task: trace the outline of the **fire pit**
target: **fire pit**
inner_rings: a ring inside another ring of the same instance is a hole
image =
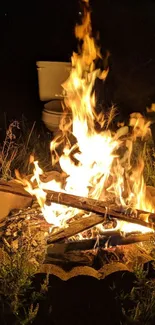
[[[82,25],[77,25],[75,29],[76,36],[82,45],[78,54],[73,53],[72,60],[72,69],[69,77],[63,86],[67,95],[64,100],[64,111],[60,126],[60,131],[51,143],[52,171],[50,175],[46,176],[32,156],[31,161],[34,165],[34,173],[32,177],[24,177],[16,173],[18,181],[18,189],[12,190],[15,195],[33,200],[32,208],[10,216],[2,230],[3,240],[10,246],[13,237],[14,248],[18,250],[23,232],[31,232],[32,244],[38,251],[41,246],[46,252],[40,271],[51,270],[51,272],[70,271],[70,275],[65,273],[64,278],[87,271],[99,279],[111,270],[122,269],[132,269],[133,263],[129,255],[133,250],[135,255],[140,258],[143,262],[152,259],[138,243],[154,241],[155,219],[155,190],[146,186],[143,175],[144,163],[142,155],[144,142],[151,136],[150,123],[140,113],[133,113],[130,117],[129,125],[122,125],[113,131],[111,124],[115,116],[115,108],[109,109],[109,114],[105,116],[104,112],[97,114],[95,107],[95,94],[93,90],[96,78],[105,79],[108,73],[108,68],[102,71],[95,67],[97,61],[101,59],[100,51],[92,36],[91,21],[88,1],[84,1],[84,13]],[[7,184],[3,184],[2,192],[9,191]]]
[[[32,248],[34,259],[29,262],[41,264],[37,272],[53,274],[65,280],[78,275],[88,275],[100,279],[114,272],[124,270],[132,271],[137,262],[143,264],[152,260],[151,251],[154,244],[154,232],[151,231],[154,229],[154,214],[149,214],[150,222],[143,221],[140,216],[144,216],[144,212],[138,211],[138,218],[116,210],[111,210],[107,208],[105,213],[87,215],[79,213],[62,228],[56,227],[49,233],[49,225],[43,217],[41,208],[34,197],[30,208],[12,210],[7,218],[1,220],[1,239],[7,248],[11,249],[15,252],[29,240]],[[133,231],[127,234],[122,233],[116,226],[116,216],[123,219],[139,223],[142,227],[148,227],[148,233],[143,233]],[[30,200],[31,196],[19,185],[15,187],[15,183],[11,188],[8,186],[7,191],[11,193],[16,193],[17,200],[21,194]],[[105,209],[104,202],[97,201],[86,198],[82,208],[85,208],[86,201],[89,205],[93,201],[92,209]],[[48,191],[48,197],[53,196],[54,202],[59,196],[59,202],[63,202],[61,194],[53,191]],[[69,200],[70,204],[80,201],[80,197],[65,194],[65,198]],[[0,193],[6,189],[3,182]],[[115,229],[111,227],[115,225]]]

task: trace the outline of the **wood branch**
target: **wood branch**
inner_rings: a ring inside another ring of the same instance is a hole
[[[91,215],[87,217],[82,217],[78,220],[72,221],[73,222],[69,224],[67,228],[60,228],[55,231],[55,232],[50,234],[47,241],[48,244],[53,243],[64,240],[86,230],[90,229],[92,227],[101,223],[105,220],[105,216],[101,216],[94,214]],[[107,230],[105,233],[105,235],[111,236],[113,231],[108,230],[110,231],[107,234]],[[139,222],[137,222],[137,224],[142,224]],[[129,218],[128,221],[130,222]],[[140,221],[142,220],[137,220]]]
[[[128,222],[137,223],[138,223],[140,219],[140,225],[141,225],[155,229],[155,226],[152,224],[144,221],[144,216],[148,217],[155,216],[155,214],[144,211],[138,210],[135,211],[135,213],[130,211],[131,214],[126,214],[126,211],[116,206],[113,206],[107,202],[93,199],[91,198],[87,198],[73,195],[65,193],[58,192],[50,190],[46,190],[47,194],[47,203],[55,202],[56,203],[76,208],[101,215],[107,214],[112,216],[118,219],[120,219]]]
[[[70,251],[60,255],[61,254],[46,255],[45,257],[44,264],[56,264],[60,265],[65,264],[78,265],[92,266],[94,262],[95,255],[91,252],[87,252],[87,255],[85,252],[81,251]]]
[[[86,239],[78,241],[74,241],[65,243],[57,243],[48,245],[46,250],[46,254],[51,257],[62,255],[67,253],[70,251],[80,251],[91,250],[97,247],[104,248],[116,246],[125,245],[141,242],[145,241],[149,241],[154,238],[154,234],[150,233],[144,234],[136,234],[134,233],[126,235],[125,237],[121,235],[118,231],[113,231],[113,236],[112,234],[110,238],[108,234],[104,236],[101,236],[97,238]]]
[[[139,233],[141,234],[131,234],[124,237],[125,236],[117,236],[111,237],[110,241],[109,242],[109,246],[119,246],[132,244],[140,242],[150,241],[154,239],[154,233],[147,233],[143,234]]]
[[[51,244],[48,244],[46,249],[46,253],[47,255],[56,254],[56,255],[63,254],[69,251],[84,250],[89,250],[94,249],[96,243],[98,247],[99,246],[104,246],[104,245],[107,241],[110,235],[111,237],[112,235],[112,231],[108,232],[107,233],[105,236],[100,236],[97,240],[97,238],[88,239],[78,240],[67,242],[63,242]],[[117,231],[113,231],[113,236],[119,236],[120,234],[121,233]]]
[[[75,235],[88,229],[104,221],[106,217],[93,214],[87,217],[82,217],[77,220],[73,220],[68,226],[67,228],[61,228],[57,229],[54,233],[50,234],[47,242],[50,243],[52,243],[58,241],[63,240],[70,237]]]
[[[50,190],[45,190],[46,193],[47,191],[47,203],[55,202],[56,203],[69,206],[90,212],[93,212],[99,214],[99,215],[108,214],[122,220],[127,221],[128,221],[129,217],[134,220],[132,222],[138,223],[136,221],[142,217],[144,220],[144,216],[150,216],[155,217],[155,214],[140,210],[136,210],[135,212],[130,211],[131,214],[126,214],[126,211],[116,206],[112,205],[107,202],[93,199],[91,198],[87,198],[73,195],[66,193],[58,192]],[[121,214],[121,219],[120,217]]]
[[[80,220],[73,221],[68,227],[64,229],[60,229],[49,237],[49,242],[53,242],[67,238],[90,228],[104,221],[106,216],[109,215],[112,217],[131,223],[134,223],[143,226],[148,227],[155,230],[155,224],[153,223],[144,221],[144,214],[146,218],[149,215],[155,215],[144,211],[137,210],[137,214],[128,215],[121,211],[117,207],[113,208],[104,201],[98,201],[93,199],[81,197],[64,193],[57,192],[47,190],[47,203],[55,202],[56,203],[65,205],[91,212],[97,213],[85,218],[81,218]]]

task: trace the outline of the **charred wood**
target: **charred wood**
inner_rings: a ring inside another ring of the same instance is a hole
[[[155,224],[152,222],[147,222],[143,220],[145,219],[152,218],[152,221],[155,215],[152,213],[147,212],[139,210],[137,210],[134,212],[130,211],[130,213],[128,213],[122,209],[111,205],[107,202],[102,201],[89,198],[86,198],[69,194],[65,193],[58,192],[50,190],[47,190],[47,198],[46,203],[49,204],[53,202],[56,203],[69,206],[72,207],[82,210],[95,213],[101,216],[101,221],[98,221],[98,223],[102,223],[105,217],[105,216],[109,215],[120,220],[138,224],[142,226],[148,227],[155,230]]]
[[[63,240],[67,238],[71,237],[88,229],[98,224],[103,222],[106,219],[104,218],[106,217],[93,214],[91,215],[86,217],[82,217],[77,220],[73,220],[66,228],[60,228],[58,229],[50,235],[47,242],[50,243],[52,243],[58,241]]]
[[[63,254],[57,254],[45,255],[44,265],[45,264],[55,264],[64,265],[64,264],[79,265],[92,266],[94,262],[95,255],[91,252],[87,252],[87,255],[85,251],[80,251],[76,250],[78,251],[69,251]]]
[[[71,251],[87,251],[92,250],[96,248],[106,248],[124,245],[127,245],[145,241],[150,241],[154,239],[154,234],[150,233],[144,234],[134,234],[134,233],[123,236],[118,232],[116,231],[115,233],[114,231],[112,236],[108,236],[108,234],[104,236],[101,236],[97,238],[86,239],[82,240],[63,243],[57,243],[48,245],[46,251],[47,256],[54,258],[54,257],[59,256],[66,254]]]

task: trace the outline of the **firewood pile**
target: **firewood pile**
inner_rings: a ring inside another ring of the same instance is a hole
[[[154,214],[149,214],[148,218],[148,222],[144,221],[144,215],[147,213],[139,210],[136,214],[132,213],[127,214],[115,207],[109,206],[106,202],[89,199],[52,191],[48,191],[47,196],[47,201],[75,207],[88,212],[88,217],[82,217],[81,212],[68,222],[68,226],[63,228],[55,228],[50,233],[50,226],[43,217],[41,210],[35,198],[33,198],[15,181],[9,182],[0,182],[0,202],[1,206],[0,229],[0,245],[15,252],[26,242],[30,243],[32,252],[34,252],[34,258],[32,262],[39,264],[38,272],[45,272],[56,275],[64,280],[80,274],[89,275],[100,279],[113,272],[124,270],[132,270],[134,266],[137,262],[143,264],[153,259],[152,254],[154,242],[154,233],[131,233],[125,236],[117,230],[111,230],[116,225],[116,218],[122,220],[135,223],[155,229],[155,218]],[[91,228],[99,224],[104,224],[105,231],[98,233],[97,228]],[[79,233],[83,233],[83,240],[79,239]],[[154,189],[149,189],[149,193],[154,193]],[[89,231],[91,235],[89,239]]]

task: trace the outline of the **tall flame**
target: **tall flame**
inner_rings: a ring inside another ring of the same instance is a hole
[[[137,157],[137,163],[133,162],[133,150],[136,140],[140,138],[143,139],[150,135],[150,124],[138,113],[131,114],[129,126],[123,126],[113,133],[109,128],[109,120],[105,119],[104,113],[97,114],[95,107],[95,95],[94,86],[96,78],[105,79],[108,73],[108,69],[103,71],[95,68],[96,61],[101,57],[100,51],[92,36],[91,19],[88,1],[84,1],[84,13],[82,24],[75,27],[75,35],[83,43],[78,54],[73,52],[72,61],[72,69],[69,78],[63,85],[67,95],[64,100],[64,113],[60,124],[61,136],[58,135],[51,143],[51,153],[53,162],[59,161],[62,172],[66,175],[65,182],[53,180],[47,183],[43,183],[40,179],[42,172],[38,165],[38,162],[34,162],[35,166],[34,175],[30,182],[37,181],[37,188],[27,184],[27,189],[30,193],[35,194],[41,207],[45,218],[52,225],[59,227],[64,226],[67,220],[75,216],[80,210],[53,203],[48,207],[45,202],[46,198],[45,189],[50,189],[86,197],[91,197],[97,199],[110,201],[124,208],[141,209],[148,211],[153,212],[153,208],[146,198],[146,187],[144,181],[143,174],[144,164],[141,156]],[[119,222],[118,227],[125,232],[134,230],[147,231],[144,227]],[[66,112],[68,109],[72,114],[72,119],[67,121]],[[64,145],[62,154],[59,155],[59,144]]]

